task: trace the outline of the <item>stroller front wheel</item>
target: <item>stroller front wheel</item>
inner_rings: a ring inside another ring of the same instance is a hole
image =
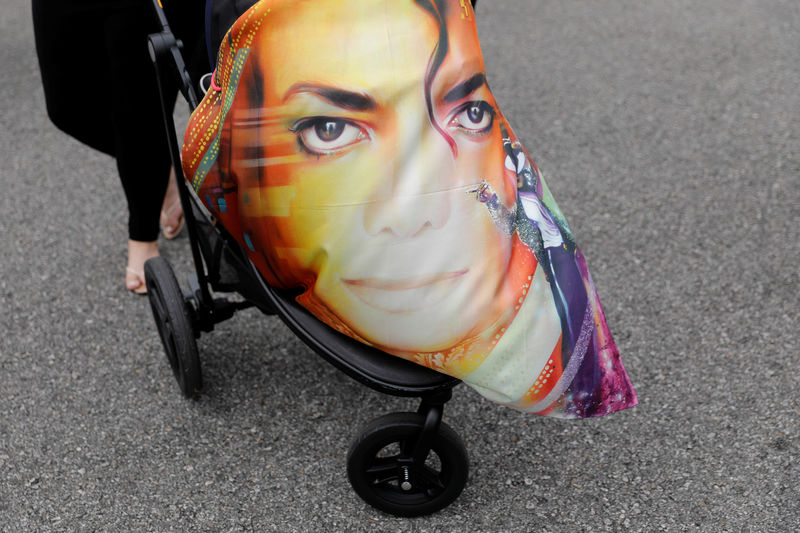
[[[392,515],[409,517],[430,514],[447,506],[457,498],[465,486],[468,475],[468,458],[466,448],[454,430],[442,422],[430,446],[430,450],[423,461],[416,461],[413,457],[414,448],[425,424],[424,416],[416,413],[392,413],[379,418],[368,424],[354,442],[348,454],[348,476],[353,489],[363,500],[377,508]]]
[[[155,257],[147,261],[144,268],[145,280],[150,303],[154,318],[168,361],[182,393],[187,398],[196,397],[202,387],[201,369],[191,313],[172,269],[168,262],[162,257]]]

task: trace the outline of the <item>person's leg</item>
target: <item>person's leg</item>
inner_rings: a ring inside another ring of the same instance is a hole
[[[205,7],[203,2],[191,2],[187,3],[170,3],[165,6],[165,13],[170,22],[170,26],[176,37],[183,42],[182,54],[189,74],[193,82],[193,87],[197,90],[199,86],[198,80],[211,70],[207,57],[204,37]],[[174,169],[170,176],[161,211],[160,222],[164,238],[171,239],[177,237],[183,226],[183,216]],[[172,94],[177,93],[179,87],[170,85]],[[252,5],[256,0],[244,0],[247,4]]]
[[[180,233],[183,227],[184,222],[183,213],[178,190],[174,169],[172,169],[168,179],[167,189],[164,198],[160,215],[160,223],[164,237],[170,240],[176,238]]]
[[[126,287],[135,292],[144,293],[143,267],[146,260],[158,255],[157,240],[159,229],[159,218],[169,176],[170,160],[166,136],[162,121],[160,99],[147,49],[147,34],[153,30],[152,16],[145,6],[121,9],[107,19],[106,36],[110,67],[109,89],[113,93],[112,110],[114,118],[115,153],[118,171],[126,197],[129,211],[128,232],[128,263],[126,269]]]
[[[159,256],[159,251],[157,245],[157,241],[148,242],[142,241],[135,241],[128,239],[128,264],[126,267],[125,284],[127,289],[137,294],[146,294],[147,291],[144,279],[144,264],[148,259]]]
[[[191,2],[187,4],[180,4],[170,3],[165,8],[165,13],[170,22],[170,26],[177,38],[183,42],[182,54],[189,74],[193,82],[193,87],[197,90],[199,86],[199,79],[211,70],[205,53],[204,28],[204,7],[202,2]],[[170,239],[177,237],[183,226],[183,214],[174,169],[170,175],[160,214],[160,223],[164,237]],[[178,86],[168,82],[169,94],[174,97],[178,90]],[[171,72],[166,79],[171,82]],[[162,83],[166,78],[162,76]]]
[[[117,9],[106,25],[106,39],[110,66],[110,89],[113,94],[114,131],[118,172],[124,189],[129,209],[128,264],[126,270],[126,287],[140,293],[144,292],[143,268],[145,260],[158,255],[157,240],[160,221],[169,237],[177,235],[182,218],[177,188],[170,176],[171,164],[168,143],[163,121],[160,97],[154,71],[147,48],[147,34],[156,30],[154,15],[147,4]],[[172,17],[182,17],[178,25],[190,51],[197,47],[198,35],[202,34],[202,17],[192,16],[202,12],[202,3],[198,3],[199,8],[193,8],[190,13],[174,12]],[[169,110],[174,104],[177,88],[173,74],[165,69],[161,78]]]

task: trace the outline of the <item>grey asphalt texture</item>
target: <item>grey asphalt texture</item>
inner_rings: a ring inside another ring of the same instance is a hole
[[[456,503],[432,516],[415,519],[392,518],[364,504],[350,488],[345,473],[345,454],[358,428],[383,413],[415,409],[415,402],[377,394],[342,375],[294,338],[277,319],[246,310],[199,340],[206,387],[199,401],[183,400],[171,375],[145,298],[134,297],[123,288],[127,210],[112,160],[59,133],[46,118],[27,1],[11,0],[0,7],[2,186],[0,193],[0,531],[278,531],[353,532],[800,531],[800,418],[798,346],[798,261],[800,257],[800,4],[795,0],[588,0],[580,3],[533,0],[480,1],[477,14],[490,82],[504,112],[545,174],[585,253],[621,353],[640,397],[640,406],[599,420],[565,421],[532,417],[490,404],[465,387],[458,387],[444,417],[468,445],[472,465],[468,485]],[[191,270],[187,239],[162,243],[163,253],[183,276]]]

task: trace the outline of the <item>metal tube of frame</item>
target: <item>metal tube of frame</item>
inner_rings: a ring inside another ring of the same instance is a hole
[[[159,68],[159,59],[172,48],[177,48],[177,44],[168,29],[165,32],[149,35],[149,44],[151,59],[155,69],[157,82],[161,103],[163,118],[168,140],[172,165],[174,169],[182,207],[186,221],[186,228],[189,235],[190,245],[199,282],[201,299],[199,307],[201,323],[209,319],[213,308],[213,303],[208,286],[208,280],[198,242],[197,230],[188,190],[182,168],[174,122],[171,109],[166,104]],[[158,11],[163,15],[159,7]]]

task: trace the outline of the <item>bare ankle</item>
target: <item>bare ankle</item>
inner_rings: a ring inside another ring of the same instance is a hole
[[[149,259],[159,255],[157,241],[139,241],[128,239],[128,268],[140,272],[143,270],[144,263]]]

